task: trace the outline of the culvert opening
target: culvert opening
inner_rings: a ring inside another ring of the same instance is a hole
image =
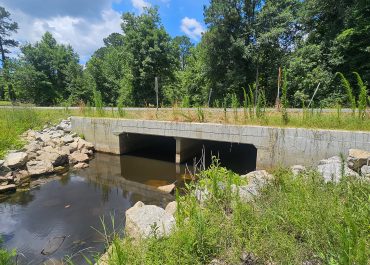
[[[132,133],[128,134],[123,134],[120,136],[121,152],[122,154],[141,157],[173,162],[176,152],[176,142],[175,138],[171,137],[153,135],[149,135],[135,134]]]
[[[212,157],[219,159],[220,165],[236,173],[241,174],[245,174],[252,171],[256,170],[257,158],[257,150],[255,146],[250,144],[230,143],[226,142],[208,141],[201,141],[196,150],[192,158],[188,159],[185,163],[192,165],[195,160],[199,160],[202,155],[202,149],[204,150],[206,167],[210,166],[212,162]]]

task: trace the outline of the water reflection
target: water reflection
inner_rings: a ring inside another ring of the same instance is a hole
[[[18,264],[42,264],[50,259],[61,260],[67,256],[73,256],[73,261],[77,264],[85,264],[82,254],[92,257],[96,252],[102,252],[105,246],[103,237],[97,230],[101,230],[101,218],[107,221],[108,228],[111,232],[110,217],[114,218],[116,231],[121,231],[124,226],[124,212],[139,200],[164,207],[173,198],[158,191],[155,187],[159,185],[171,183],[182,175],[176,172],[176,167],[173,163],[153,160],[147,158],[123,157],[101,154],[96,154],[96,158],[91,163],[90,168],[72,173],[27,192],[17,193],[6,198],[0,205],[0,233],[4,240],[4,246],[9,249],[16,248],[19,254]],[[53,254],[46,256],[40,253],[47,245],[50,240],[53,248],[53,240],[64,236],[66,237],[61,246]]]

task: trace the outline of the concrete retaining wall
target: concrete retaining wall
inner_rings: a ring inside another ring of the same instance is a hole
[[[260,126],[246,126],[215,124],[135,120],[96,118],[72,117],[72,127],[73,131],[84,135],[87,140],[94,143],[98,151],[116,154],[122,154],[125,146],[124,140],[120,140],[120,135],[127,133],[131,133],[147,135],[157,135],[171,137],[178,139],[185,138],[190,139],[207,140],[236,143],[253,144],[257,149],[257,168],[261,168],[282,165],[288,166],[296,164],[309,165],[315,164],[321,159],[327,158],[342,153],[347,156],[348,149],[354,148],[370,150],[370,132],[360,132],[332,130],[317,130],[297,128],[280,128]]]

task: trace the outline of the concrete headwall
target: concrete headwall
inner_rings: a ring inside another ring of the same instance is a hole
[[[161,121],[135,120],[96,118],[72,117],[72,127],[73,131],[84,135],[87,140],[94,143],[98,151],[116,154],[122,154],[128,144],[129,138],[127,134],[157,135],[171,137],[178,139],[187,139],[206,140],[235,143],[252,144],[257,148],[257,168],[269,167],[279,165],[283,165],[287,166],[296,164],[311,165],[322,159],[341,154],[347,155],[349,149],[354,148],[370,150],[370,132],[329,130],[319,130],[296,128],[282,128],[259,126],[246,126],[204,123],[171,122]]]

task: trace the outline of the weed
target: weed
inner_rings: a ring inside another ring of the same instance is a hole
[[[343,87],[345,88],[350,105],[352,110],[352,114],[355,115],[356,109],[356,100],[354,95],[353,94],[353,90],[351,85],[349,82],[342,73],[338,72],[337,71],[336,76],[339,76],[340,79]]]
[[[236,93],[232,94],[231,101],[231,106],[233,110],[234,117],[234,121],[237,121],[238,119],[238,110],[239,104],[236,94],[234,94]]]
[[[285,70],[283,76],[284,76],[283,80],[282,93],[281,102],[282,108],[281,110],[283,123],[286,124],[284,125],[288,124],[289,120],[287,108],[288,108],[288,103],[287,92],[288,88],[287,73]]]
[[[359,118],[362,120],[364,120],[366,116],[367,100],[368,91],[366,86],[362,80],[360,76],[357,72],[354,72],[354,74],[357,80],[357,83],[359,87],[360,91],[358,103]]]

